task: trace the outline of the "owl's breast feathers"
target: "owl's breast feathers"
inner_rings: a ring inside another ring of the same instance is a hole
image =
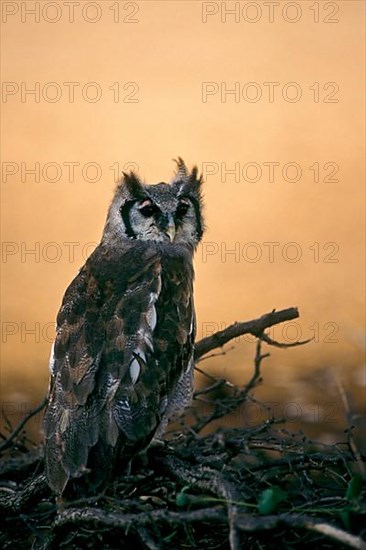
[[[99,245],[66,291],[57,319],[57,333],[51,365],[52,370],[49,402],[45,417],[45,452],[46,472],[51,488],[61,495],[68,481],[81,476],[92,489],[104,486],[117,459],[127,463],[133,455],[148,444],[158,428],[174,410],[186,404],[191,392],[192,378],[192,360],[195,331],[193,296],[193,272],[190,252],[184,247],[175,247],[171,254],[157,245],[137,241],[117,249]]]

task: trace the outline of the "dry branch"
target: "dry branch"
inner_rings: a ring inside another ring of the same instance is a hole
[[[323,521],[318,521],[311,517],[298,514],[281,514],[272,516],[260,517],[254,517],[247,514],[241,514],[236,518],[236,522],[239,529],[246,532],[269,530],[273,530],[279,526],[283,525],[320,533],[330,540],[333,540],[346,546],[358,550],[366,550],[366,543],[359,538],[343,530]]]
[[[135,527],[145,526],[157,522],[165,522],[175,524],[183,524],[186,522],[193,522],[211,520],[223,522],[227,522],[227,515],[222,507],[217,507],[185,512],[168,512],[165,510],[156,510],[150,513],[130,514],[107,512],[99,508],[71,508],[57,516],[54,525],[57,528],[72,524],[76,525],[87,524],[101,525],[110,527],[121,528]]]
[[[175,525],[208,521],[216,523],[228,523],[228,518],[223,507],[212,507],[192,511],[172,512],[161,510],[157,510],[149,513],[129,514],[106,512],[99,508],[72,508],[60,514],[56,519],[54,525],[56,529],[72,525],[80,526],[81,525],[102,526],[110,528],[124,529],[133,527],[134,529],[160,522]],[[233,520],[235,528],[248,533],[274,530],[281,526],[285,526],[317,532],[329,539],[358,550],[366,550],[366,543],[356,536],[322,521],[318,521],[311,517],[297,514],[282,514],[263,517],[241,513],[237,513]]]
[[[231,413],[246,401],[250,392],[254,389],[261,379],[260,369],[262,361],[270,355],[268,353],[262,354],[261,351],[261,347],[262,341],[258,339],[256,347],[256,353],[254,359],[254,371],[249,381],[241,388],[228,383],[228,387],[232,390],[230,396],[215,401],[213,411],[207,416],[200,415],[200,417],[196,423],[191,427],[191,431],[198,433],[209,424],[213,421],[221,418]],[[194,398],[199,400],[199,396],[202,395],[203,391],[194,392]],[[211,387],[211,391],[216,388],[215,382]],[[200,372],[203,372],[200,368]]]
[[[261,339],[265,339],[269,344],[281,347],[292,347],[298,345],[302,345],[310,340],[287,344],[285,343],[279,343],[272,340],[264,333],[265,330],[277,324],[292,320],[299,317],[299,313],[297,307],[292,307],[278,311],[274,310],[271,312],[263,315],[257,319],[245,322],[236,322],[225,329],[217,332],[212,335],[202,339],[196,343],[195,350],[195,359],[197,360],[212,350],[222,347],[231,340],[245,334],[250,334]]]
[[[0,453],[8,448],[9,448],[13,440],[19,435],[21,431],[25,426],[28,421],[45,407],[47,403],[47,397],[45,397],[42,402],[23,418],[12,432],[7,438],[4,443],[0,444]]]

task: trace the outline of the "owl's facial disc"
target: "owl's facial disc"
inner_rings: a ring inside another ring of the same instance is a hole
[[[180,241],[182,237],[186,237],[184,224],[193,213],[193,208],[190,200],[185,197],[176,198],[168,202],[155,202],[151,197],[145,196],[143,199],[127,201],[121,208],[121,212],[128,238],[174,243]]]
[[[204,226],[202,211],[201,178],[197,178],[197,168],[193,168],[191,173],[189,174],[182,160],[178,159],[178,171],[170,184],[163,182],[148,185],[143,183],[134,173],[126,174],[118,186],[109,210],[103,236],[103,242],[115,242],[119,245],[120,240],[129,239],[144,241],[150,241],[166,245],[183,246],[188,247],[190,251],[194,251],[202,237]]]

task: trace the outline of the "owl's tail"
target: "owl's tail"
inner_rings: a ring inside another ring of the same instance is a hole
[[[108,410],[104,408],[91,414],[90,410],[83,406],[77,407],[74,411],[65,410],[51,403],[46,411],[45,422],[47,429],[45,436],[45,471],[48,482],[52,490],[59,496],[85,496],[103,491],[112,476],[116,461],[123,443],[123,434],[116,428]]]

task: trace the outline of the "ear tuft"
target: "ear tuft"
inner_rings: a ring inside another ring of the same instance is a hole
[[[175,175],[174,182],[176,181],[185,180],[188,176],[188,171],[186,166],[182,158],[178,157],[177,159],[173,159],[177,166],[177,171]]]
[[[189,177],[189,181],[192,183],[195,183],[198,188],[201,185],[202,181],[202,175],[198,177],[198,167],[196,166],[194,166]]]
[[[179,184],[180,189],[189,189],[198,191],[200,186],[202,182],[202,176],[198,176],[198,170],[197,165],[193,167],[191,172],[189,172],[182,158],[178,157],[177,159],[173,159],[177,166],[177,171],[174,178],[171,183],[175,185]]]
[[[179,189],[178,192],[179,195],[192,194],[196,195],[199,199],[201,192],[202,176],[198,176],[198,167],[194,166],[190,173],[187,169],[181,158],[178,158],[177,165],[183,167],[178,170],[175,178],[173,179],[172,184],[178,186]],[[182,164],[178,164],[180,160]]]
[[[143,188],[142,183],[136,174],[132,171],[128,173],[123,172],[123,183],[133,198],[139,199],[145,197],[146,193]]]

